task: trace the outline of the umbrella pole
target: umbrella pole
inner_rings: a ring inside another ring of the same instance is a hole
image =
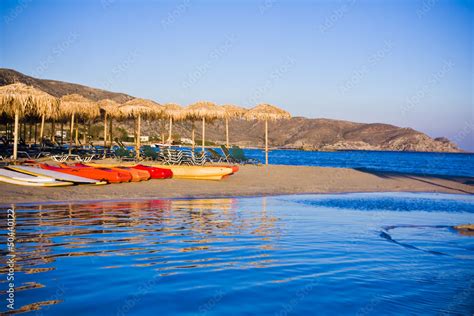
[[[265,120],[265,157],[266,165],[268,165],[268,120]]]
[[[140,157],[140,142],[141,124],[141,116],[139,113],[138,115],[137,130],[136,147],[136,158],[139,159]]]
[[[35,121],[34,126],[34,143],[36,146],[37,140],[37,124]]]
[[[45,115],[43,114],[41,119],[40,136],[40,144],[42,145],[44,133],[45,117]]]
[[[228,149],[229,147],[229,129],[228,122],[229,124],[228,120],[229,121],[227,117],[226,117],[225,121],[226,125],[226,145]]]
[[[69,154],[73,153],[72,152],[73,135],[74,131],[74,113],[72,113],[71,121],[70,126],[70,135],[69,150]]]
[[[75,133],[75,142],[76,148],[79,144],[79,122],[76,118],[75,126],[76,124]]]
[[[110,135],[110,147],[114,146],[113,145],[113,128],[112,123],[113,125],[113,120],[114,119],[110,118],[110,125],[109,123],[110,127],[109,133]]]
[[[194,152],[195,146],[195,125],[193,120],[192,123],[192,148]]]
[[[205,117],[203,117],[202,120],[202,150],[204,153],[205,145]]]
[[[29,132],[28,139],[30,143],[32,140],[33,130],[33,126],[31,122],[30,121],[29,128]]]
[[[168,143],[169,141],[172,145],[172,130],[173,120],[171,116],[170,115],[169,122],[169,132]]]
[[[104,156],[105,154],[105,149],[107,146],[107,114],[105,111],[104,118],[104,136],[103,134],[104,138]]]
[[[61,122],[61,128],[60,126],[61,130],[61,136],[60,141],[61,139],[61,145],[63,145],[63,141],[64,129],[64,124],[65,123]]]
[[[18,135],[19,115],[18,111],[19,110],[15,111],[14,126],[14,141],[13,156],[13,160],[17,160],[18,142]]]
[[[54,141],[55,141],[55,123],[54,119],[51,123],[51,140]]]
[[[87,143],[87,125],[84,121],[83,127],[82,125],[83,129],[83,145],[86,145]]]

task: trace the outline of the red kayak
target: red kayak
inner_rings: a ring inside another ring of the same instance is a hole
[[[151,177],[151,179],[165,179],[172,178],[173,174],[172,170],[168,169],[147,166],[139,164],[139,165],[134,166],[131,168],[139,170],[144,170],[148,171]]]
[[[94,169],[75,167],[67,167],[69,166],[62,167],[58,167],[45,164],[38,164],[42,169],[51,170],[64,173],[83,177],[100,181],[107,181],[108,183],[112,183],[129,182],[131,177],[128,175],[117,172],[110,170],[104,170]]]

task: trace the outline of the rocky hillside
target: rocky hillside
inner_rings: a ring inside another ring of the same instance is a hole
[[[0,68],[0,86],[1,86],[18,82],[24,83],[40,89],[54,96],[59,97],[68,94],[76,93],[95,101],[108,98],[120,102],[125,102],[134,97],[121,93],[117,93],[89,87],[77,84],[69,83],[53,80],[39,79],[28,76],[14,70]]]
[[[270,134],[269,138],[271,146],[289,148],[303,148],[309,150],[346,150],[350,149],[363,150],[427,151],[432,152],[459,152],[458,146],[443,137],[434,139],[422,133],[410,128],[402,128],[391,125],[378,123],[366,124],[345,121],[325,119],[311,119],[300,117],[270,123]],[[32,85],[58,97],[70,93],[77,93],[94,100],[108,98],[123,102],[131,98],[129,95],[91,88],[86,86],[58,81],[38,79],[30,77],[9,69],[0,69],[0,86],[16,82],[21,82]],[[263,144],[263,123],[239,120],[231,122],[230,126],[231,142],[243,146],[258,146]],[[225,129],[222,121],[218,120],[209,124],[206,134],[208,139],[222,144],[225,140]],[[166,122],[157,121],[143,123],[143,134],[159,138],[167,129]],[[177,123],[174,129],[174,138],[190,137],[192,123],[188,122]],[[132,131],[133,125],[129,122],[120,124],[128,130]],[[200,138],[200,123],[196,122],[196,137]]]

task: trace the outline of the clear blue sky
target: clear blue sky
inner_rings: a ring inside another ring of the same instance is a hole
[[[71,0],[67,1],[37,0],[1,0],[0,67],[12,68],[29,75],[78,83],[165,102],[175,102],[186,105],[200,99],[253,107],[258,102],[272,103],[288,110],[293,114],[316,118],[320,117],[365,122],[382,122],[418,129],[432,136],[449,136],[467,149],[474,150],[473,59],[473,1],[422,0],[418,1],[399,0],[303,1],[264,0],[250,1],[205,1],[187,0],[169,1]]]

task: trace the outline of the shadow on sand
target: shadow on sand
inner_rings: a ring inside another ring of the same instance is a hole
[[[470,177],[450,176],[428,174],[414,173],[388,172],[382,172],[373,170],[366,168],[354,168],[354,170],[374,175],[381,178],[388,179],[404,178],[413,180],[443,188],[448,189],[462,193],[473,194],[473,191],[468,191],[452,186],[445,182],[441,184],[435,180],[441,180],[450,181],[455,183],[464,185],[473,186],[474,184],[474,178]]]

